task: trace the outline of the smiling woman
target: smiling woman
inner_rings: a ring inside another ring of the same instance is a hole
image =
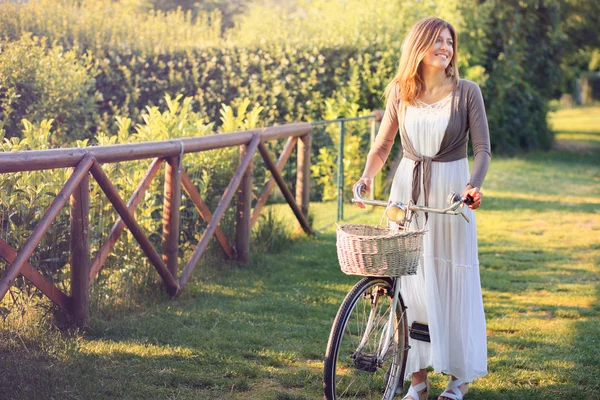
[[[454,54],[453,45],[453,39],[448,29],[444,29],[436,40],[434,46],[429,49],[422,61],[423,64],[431,67],[437,66],[446,68],[449,64],[449,60],[451,60]]]
[[[372,179],[382,167],[389,154],[399,129],[404,156],[395,174],[389,200],[443,208],[447,193],[464,188],[461,195],[474,201],[465,212],[471,220],[471,224],[434,215],[421,215],[418,221],[425,221],[428,234],[424,236],[423,251],[416,274],[400,278],[407,311],[408,324],[423,323],[428,325],[430,342],[410,338],[405,379],[412,375],[412,384],[404,400],[419,400],[428,398],[429,384],[426,367],[432,366],[434,370],[452,376],[439,400],[460,400],[467,391],[469,382],[487,374],[487,355],[485,321],[481,292],[474,211],[481,206],[481,195],[479,191],[490,163],[490,142],[484,103],[479,87],[473,82],[458,79],[456,34],[452,25],[438,18],[426,18],[413,26],[403,44],[399,70],[386,89],[387,104],[378,135],[368,155],[363,175],[356,185],[365,185],[369,191]],[[476,160],[470,172],[467,160],[467,145],[470,135]]]
[[[386,89],[384,96],[389,97],[396,84],[399,86],[400,98],[404,104],[412,104],[415,97],[427,103],[432,103],[443,98],[458,85],[459,78],[457,58],[457,36],[453,26],[444,21],[436,18],[430,18],[418,22],[410,31],[404,41],[398,72]],[[439,83],[426,87],[425,83],[427,80],[422,73],[428,70],[443,70],[445,74]]]

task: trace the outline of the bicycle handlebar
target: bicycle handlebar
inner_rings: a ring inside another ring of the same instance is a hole
[[[448,197],[447,201],[450,206],[446,208],[435,208],[415,205],[411,202],[407,205],[400,202],[375,200],[364,199],[361,194],[366,187],[365,183],[360,185],[356,185],[353,189],[353,196],[352,203],[361,203],[367,205],[379,206],[386,207],[386,213],[390,207],[402,209],[405,214],[407,210],[414,211],[412,212],[419,211],[431,213],[455,215],[462,215],[467,222],[470,222],[469,218],[461,211],[456,211],[463,203],[468,205],[472,203],[472,199],[461,196],[455,192],[451,192]]]

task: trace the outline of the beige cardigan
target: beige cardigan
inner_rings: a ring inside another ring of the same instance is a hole
[[[484,103],[480,88],[476,83],[461,79],[452,93],[452,103],[449,121],[438,153],[433,157],[422,156],[416,152],[406,133],[403,122],[406,106],[399,100],[399,84],[391,91],[376,139],[370,151],[378,156],[385,162],[391,150],[399,126],[403,145],[403,156],[416,162],[413,172],[412,201],[416,202],[420,194],[421,164],[423,165],[423,182],[425,205],[429,204],[429,194],[431,182],[431,162],[447,162],[459,160],[467,157],[468,132],[470,133],[474,155],[474,162],[469,183],[475,187],[481,188],[490,163],[491,157],[489,133]]]

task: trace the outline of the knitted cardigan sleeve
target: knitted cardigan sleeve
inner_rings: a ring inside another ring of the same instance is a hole
[[[470,184],[475,187],[481,188],[491,161],[491,150],[489,132],[486,113],[482,95],[479,86],[473,83],[468,98],[467,107],[469,128],[474,156],[474,161],[471,173]]]
[[[397,87],[394,87],[388,97],[385,111],[381,121],[378,133],[369,153],[370,154],[374,153],[384,162],[386,161],[391,151],[399,127],[398,112]]]

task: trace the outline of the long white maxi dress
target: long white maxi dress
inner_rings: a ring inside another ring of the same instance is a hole
[[[407,318],[409,326],[415,321],[429,324],[431,343],[409,339],[410,349],[408,355],[405,380],[409,378],[412,373],[433,365],[434,371],[453,375],[467,383],[487,374],[487,358],[486,327],[479,274],[475,214],[465,206],[462,210],[471,220],[469,224],[460,216],[429,214],[423,244],[423,252],[416,275],[401,277],[401,286],[407,309]],[[439,150],[450,116],[451,94],[444,99],[431,105],[419,102],[414,106],[407,106],[404,118],[405,130],[416,151],[422,156],[434,156]],[[466,157],[455,162],[432,162],[429,206],[439,208],[446,207],[447,196],[451,191],[462,192],[470,177],[468,162]],[[412,174],[415,162],[404,157],[396,171],[391,190],[390,199],[406,203],[411,197]],[[421,227],[425,224],[425,217],[421,214],[418,220]],[[423,187],[417,204],[423,204]]]

